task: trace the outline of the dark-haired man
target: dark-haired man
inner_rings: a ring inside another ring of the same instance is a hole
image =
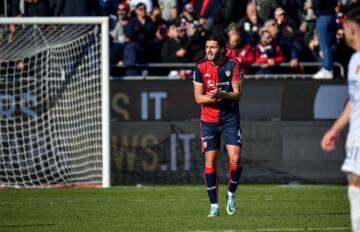
[[[234,194],[239,183],[242,167],[240,160],[241,148],[241,137],[239,107],[239,103],[242,91],[241,85],[242,75],[240,70],[239,63],[235,58],[227,57],[225,48],[226,43],[223,37],[219,35],[211,35],[207,38],[205,48],[206,58],[195,65],[193,79],[195,100],[197,104],[201,105],[201,135],[202,151],[205,155],[205,165],[204,176],[211,207],[208,217],[215,217],[219,215],[218,196],[218,184],[216,170],[217,158],[219,153],[221,136],[223,136],[230,163],[228,178],[228,191],[226,197],[227,202],[226,206],[226,210],[229,215],[233,215],[236,211]]]
[[[344,30],[347,44],[356,51],[352,56],[348,68],[348,81],[349,99],[343,111],[340,116],[329,130],[324,135],[321,141],[322,150],[329,151],[335,150],[337,142],[342,130],[349,124],[346,145],[346,157],[341,168],[348,176],[348,196],[350,205],[352,228],[352,232],[360,232],[360,38],[360,6],[358,5],[349,10],[345,17]]]

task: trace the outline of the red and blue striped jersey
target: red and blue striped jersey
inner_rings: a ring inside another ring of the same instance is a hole
[[[193,76],[193,83],[203,85],[205,93],[211,91],[216,87],[223,91],[228,93],[233,91],[232,84],[235,83],[240,82],[243,76],[241,71],[239,62],[235,58],[227,57],[225,61],[222,65],[218,66],[213,66],[210,61],[206,60],[207,59],[201,61],[195,66]],[[239,112],[239,103],[234,101],[220,100],[216,102],[208,104],[201,104],[201,120],[205,122],[216,123],[220,125],[229,125],[233,124],[235,125],[239,124],[240,117]]]

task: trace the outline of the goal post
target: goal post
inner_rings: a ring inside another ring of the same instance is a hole
[[[33,18],[26,17],[22,18],[0,18],[0,162],[0,187],[41,187],[64,186],[95,186],[110,187],[110,134],[109,123],[110,119],[109,86],[109,26],[107,17],[51,17]]]

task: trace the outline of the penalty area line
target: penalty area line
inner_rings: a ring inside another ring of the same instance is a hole
[[[288,232],[295,231],[342,231],[347,230],[347,231],[351,229],[350,227],[337,227],[317,228],[310,228],[305,227],[307,228],[277,228],[279,229],[273,228],[253,229],[233,229],[235,230],[230,229],[226,230],[201,230],[187,231],[190,232],[279,232],[285,232],[290,231]]]

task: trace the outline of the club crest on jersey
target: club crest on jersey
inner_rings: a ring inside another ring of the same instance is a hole
[[[225,73],[226,76],[229,77],[230,77],[231,73],[230,69],[229,71],[228,69]]]

